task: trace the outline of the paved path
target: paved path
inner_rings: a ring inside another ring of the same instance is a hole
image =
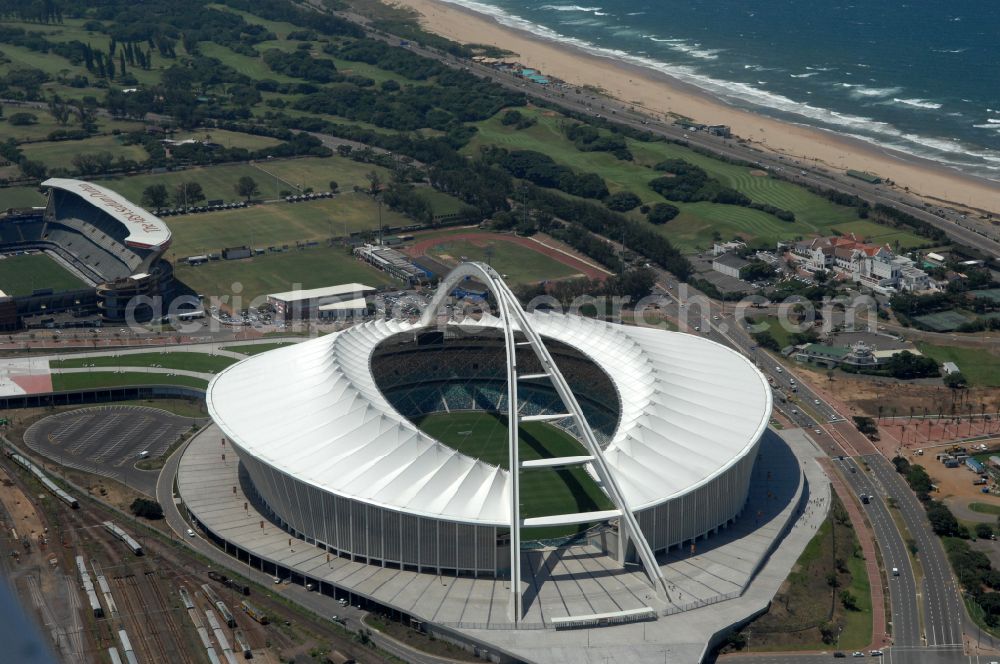
[[[846,487],[830,458],[822,458],[817,460],[824,469],[832,487],[845,507],[863,551],[868,579],[871,591],[872,613],[872,641],[869,649],[876,649],[887,645],[887,624],[885,610],[885,596],[875,548],[875,537],[858,505],[855,501],[852,492]]]

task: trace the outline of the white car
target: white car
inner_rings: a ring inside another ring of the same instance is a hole
[[[195,537],[195,532],[193,529],[189,528],[188,528],[186,532],[188,537]]]
[[[814,404],[818,405],[822,404],[821,403],[819,399],[814,399]]]

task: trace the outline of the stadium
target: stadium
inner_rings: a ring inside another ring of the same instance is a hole
[[[510,579],[514,621],[520,613],[520,551],[586,540],[619,564],[639,562],[658,596],[667,593],[657,560],[671,549],[710,535],[735,520],[746,503],[753,467],[771,412],[771,393],[762,375],[743,356],[699,336],[608,323],[571,315],[524,312],[498,274],[484,264],[461,264],[443,282],[420,322],[375,320],[323,337],[249,357],[216,376],[206,392],[209,411],[222,436],[240,457],[245,493],[259,510],[290,533],[337,556],[369,565],[429,574]],[[472,277],[488,286],[490,311],[458,321],[437,316],[448,293]]]
[[[5,282],[0,285],[15,302],[17,323],[34,319],[51,320],[51,316],[64,313],[73,317],[95,316],[109,322],[125,321],[128,303],[137,296],[169,296],[172,286],[172,268],[162,257],[170,244],[171,232],[162,221],[114,192],[93,183],[71,179],[51,178],[41,184],[49,193],[45,209],[11,210],[0,221],[0,271]],[[135,314],[141,321],[151,313],[145,308]],[[29,281],[19,283],[19,274]],[[33,261],[29,270],[27,260]]]

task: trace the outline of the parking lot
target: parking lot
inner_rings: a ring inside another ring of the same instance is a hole
[[[25,432],[24,441],[32,450],[63,465],[118,480],[151,496],[155,494],[155,483],[159,471],[143,471],[134,466],[140,459],[140,453],[148,452],[146,458],[152,460],[162,455],[182,434],[190,429],[194,421],[162,410],[144,407],[115,405],[85,408],[52,415],[35,423]]]

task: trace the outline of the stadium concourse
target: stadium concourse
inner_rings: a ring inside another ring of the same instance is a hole
[[[815,452],[805,438],[769,432],[770,392],[758,370],[742,356],[703,338],[570,316],[523,312],[499,276],[485,265],[464,264],[447,277],[421,322],[371,321],[334,334],[256,355],[226,369],[212,380],[206,396],[214,424],[193,439],[180,461],[176,486],[191,518],[209,538],[253,567],[443,633],[509,654],[526,644],[510,632],[544,636],[534,647],[563,644],[535,661],[579,661],[568,654],[580,641],[555,636],[560,629],[642,629],[642,642],[682,644],[699,658],[719,632],[765,607],[770,597],[748,589],[777,579],[763,568],[795,559],[806,541],[792,525],[808,501],[827,499]],[[451,447],[420,429],[424,417],[446,418],[457,413],[509,423],[498,449],[483,449],[485,438]],[[493,309],[460,322],[435,317],[448,291],[472,275],[488,285]],[[555,500],[529,506],[522,482],[565,484],[546,495],[569,494],[568,505]],[[717,608],[698,630],[675,634],[662,627],[711,606]],[[545,449],[538,441],[559,438],[527,431],[544,423],[578,448]]]

